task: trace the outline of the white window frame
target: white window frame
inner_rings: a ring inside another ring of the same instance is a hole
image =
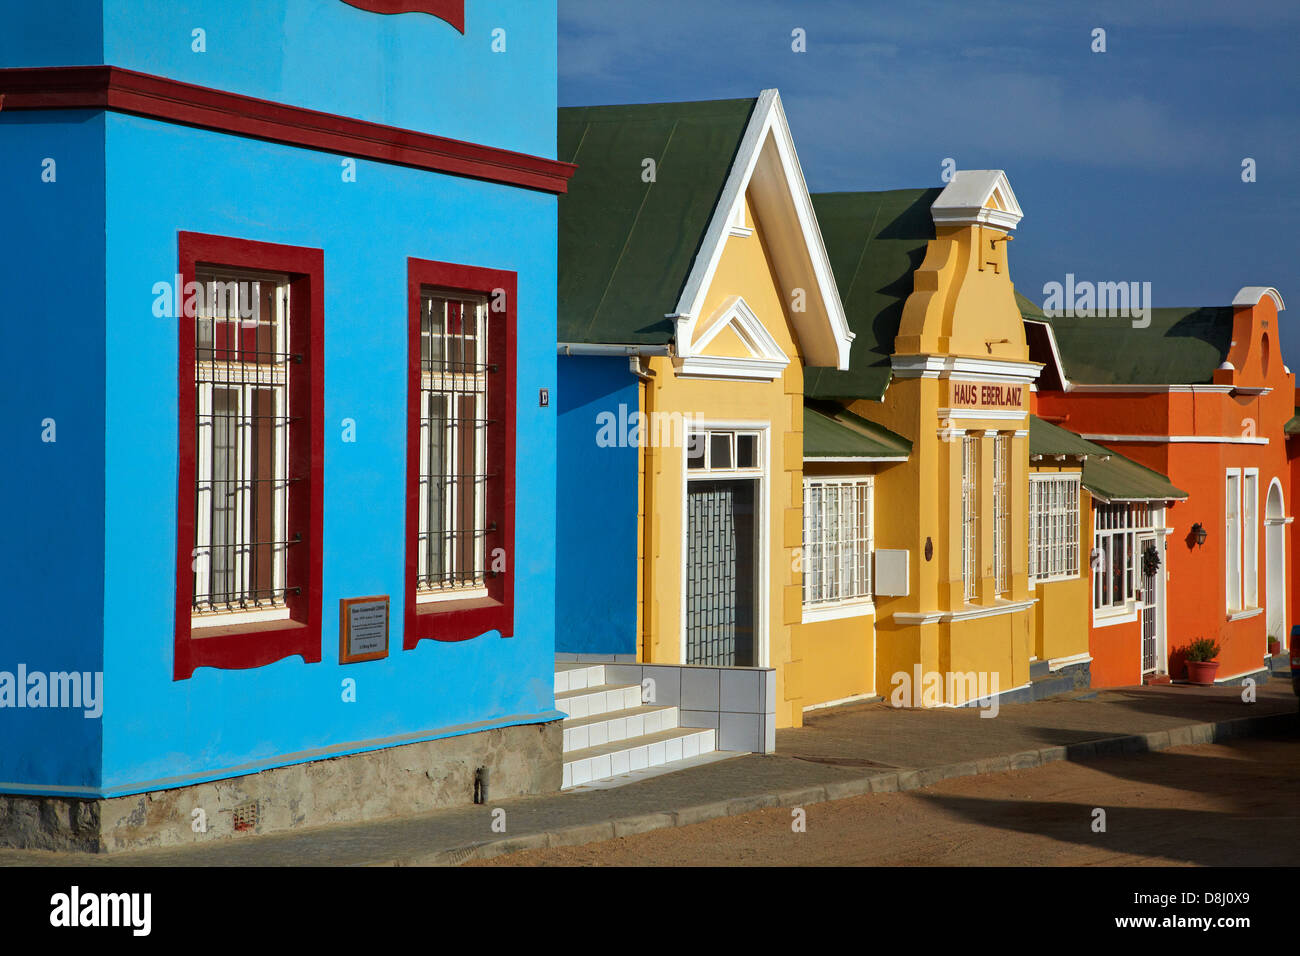
[[[1137,539],[1143,535],[1164,533],[1163,507],[1152,502],[1139,501],[1135,502],[1093,502],[1093,549],[1102,556],[1090,573],[1091,596],[1094,624],[1098,625],[1135,619],[1137,604],[1136,593],[1140,586],[1140,555],[1137,551]],[[1124,552],[1123,595],[1112,596],[1103,603],[1098,602],[1099,589],[1109,591],[1109,584],[1105,576],[1110,573],[1115,539],[1125,542]],[[1114,515],[1109,527],[1101,527],[1103,515]]]
[[[476,476],[469,486],[474,488],[478,499],[474,503],[475,541],[474,565],[481,572],[473,582],[457,582],[431,587],[424,583],[429,573],[428,555],[424,543],[430,527],[429,484],[432,474],[430,451],[432,405],[435,400],[445,401],[447,414],[443,418],[443,446],[445,458],[454,464],[458,459],[462,428],[451,425],[460,413],[448,399],[449,395],[474,395],[473,421],[477,423],[487,417],[489,383],[487,373],[437,372],[426,368],[421,360],[419,507],[417,534],[417,583],[415,600],[417,605],[482,598],[489,595],[485,576],[487,565],[485,533],[481,530],[486,527],[486,497],[482,479],[487,473],[487,435],[476,432],[475,466]],[[420,306],[423,313],[427,297],[475,306],[475,354],[472,364],[477,368],[487,365],[490,313],[486,296],[448,292],[427,287],[420,292]],[[460,511],[455,495],[448,492],[442,503],[444,530],[454,530]],[[445,567],[449,561],[450,552],[455,546],[455,539],[449,535],[443,557]],[[459,384],[459,392],[441,390]],[[444,343],[451,342],[451,336],[444,332]]]
[[[1253,610],[1259,607],[1258,579],[1259,563],[1259,468],[1245,468],[1242,477],[1242,484],[1243,572],[1243,610]]]
[[[272,590],[283,595],[287,573],[288,454],[286,429],[279,426],[287,414],[289,363],[274,365],[215,358],[196,360],[196,447],[195,603],[209,602],[213,586],[213,550],[211,511],[214,477],[211,429],[216,428],[213,413],[218,389],[238,395],[235,417],[236,466],[238,470],[235,510],[236,540],[248,540],[253,519],[253,424],[254,390],[271,390],[275,398],[273,446],[274,469],[273,518],[275,545],[272,550]],[[274,285],[275,354],[288,355],[290,313],[287,276],[249,271],[204,267],[197,278],[203,290],[199,305],[201,317],[212,320],[212,349],[216,348],[218,322],[232,322],[246,328],[248,320],[208,313],[218,303],[211,283],[270,283]],[[251,608],[211,606],[191,613],[191,631],[209,627],[240,625],[288,619],[291,613],[281,596],[271,600],[259,601]],[[231,591],[243,593],[251,590],[252,563],[246,547],[236,550],[232,570],[236,582]],[[241,302],[242,290],[236,290],[235,303]],[[260,303],[260,292],[248,299]]]
[[[827,620],[870,613],[874,607],[873,593],[874,583],[872,564],[874,553],[874,477],[869,475],[847,476],[810,476],[803,479],[802,601],[803,621]],[[809,595],[813,575],[808,572],[812,563],[822,569],[819,581],[830,582],[826,572],[832,567],[836,567],[837,593],[831,597]],[[825,505],[830,491],[836,500],[837,533],[834,541],[826,532]],[[846,490],[852,509],[845,511]],[[859,495],[865,496],[865,508],[860,501]],[[832,548],[839,553],[832,559]]]
[[[963,598],[966,603],[972,603],[978,591],[977,567],[978,539],[978,497],[979,489],[978,472],[979,464],[978,445],[981,438],[975,434],[967,434],[962,437],[961,457],[961,525]]]
[[[1242,560],[1241,469],[1227,469],[1225,479],[1225,599],[1227,614],[1232,615],[1242,610]]]
[[[1078,579],[1079,575],[1081,475],[1073,473],[1050,473],[1030,475],[1028,520],[1029,530],[1028,566],[1030,587],[1055,581]]]
[[[1010,520],[1008,512],[1011,459],[1010,453],[1011,445],[1010,436],[1004,433],[998,433],[993,436],[993,503],[994,515],[993,558],[996,596],[1000,597],[1008,592],[1010,584],[1010,553],[1009,528]]]

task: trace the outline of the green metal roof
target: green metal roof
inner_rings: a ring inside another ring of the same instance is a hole
[[[905,301],[914,289],[912,274],[923,260],[929,240],[935,235],[930,209],[942,188],[867,192],[814,194],[812,201],[851,329],[856,335],[851,348],[849,370],[807,369],[805,376],[805,394],[816,398],[881,399],[890,380],[890,360]]]
[[[1104,501],[1150,501],[1187,499],[1187,493],[1173,486],[1167,477],[1132,460],[1106,447],[1089,441],[1072,432],[1031,415],[1029,431],[1030,455],[1083,457],[1081,483],[1098,499]]]
[[[1300,407],[1294,409],[1295,413],[1291,419],[1284,425],[1284,434],[1289,435],[1300,434]]]
[[[906,459],[910,454],[913,443],[880,425],[850,412],[834,403],[820,402],[806,402],[804,412],[804,459],[848,459],[875,460]]]
[[[559,201],[558,341],[575,343],[664,344],[671,340],[674,328],[664,315],[673,312],[731,169],[756,99],[568,108],[558,110],[558,157],[579,167]],[[654,182],[643,181],[643,164],[648,157],[656,162]]]
[[[1135,328],[1130,317],[1049,317],[1026,314],[1022,303],[1022,315],[1046,320],[1052,326],[1066,377],[1072,382],[1087,384],[1211,384],[1214,370],[1226,359],[1232,338],[1233,307],[1177,308],[1152,308],[1149,327]]]

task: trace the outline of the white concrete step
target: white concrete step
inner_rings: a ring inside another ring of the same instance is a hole
[[[640,685],[621,685],[601,684],[594,686],[561,692],[555,694],[556,708],[571,718],[584,718],[621,710],[626,710],[642,706]]]
[[[672,728],[639,737],[566,753],[563,771],[563,787],[568,788],[586,785],[607,778],[666,765],[714,752],[716,748],[716,732],[710,728]]]
[[[577,690],[601,685],[605,683],[605,672],[603,664],[557,663],[554,678],[554,693],[560,694],[573,690]]]
[[[638,737],[678,727],[678,708],[674,706],[642,705],[638,707],[580,718],[571,717],[562,721],[564,753]]]

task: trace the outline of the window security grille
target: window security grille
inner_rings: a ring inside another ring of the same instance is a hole
[[[1078,573],[1079,498],[1080,482],[1078,476],[1062,476],[1044,477],[1032,476],[1030,482],[1029,541],[1029,563],[1031,580],[1040,581],[1075,577]]]
[[[872,483],[869,479],[805,479],[804,487],[803,604],[810,606],[868,598],[872,595],[870,561],[873,548],[872,531]]]
[[[1134,598],[1138,574],[1137,565],[1136,536],[1143,531],[1150,532],[1156,530],[1152,523],[1158,518],[1163,520],[1158,510],[1150,508],[1144,503],[1116,504],[1097,504],[1094,508],[1094,545],[1097,552],[1093,573],[1093,603],[1095,609],[1120,608]]]
[[[969,435],[963,437],[962,458],[962,572],[964,599],[969,603],[976,595],[977,537],[977,496],[978,492],[977,459],[978,437]]]
[[[457,296],[426,290],[421,295],[421,408],[417,600],[436,600],[444,596],[465,597],[484,590],[488,572],[485,540],[490,529],[486,519],[487,448],[490,428],[497,426],[487,416],[488,374],[493,370],[487,361],[488,311],[486,298]]]
[[[993,489],[994,509],[994,549],[995,591],[999,596],[1007,592],[1009,577],[1008,498],[1008,485],[1010,469],[1010,442],[1008,436],[1000,434],[994,437],[994,485]]]
[[[266,275],[209,272],[196,276],[203,292],[195,320],[196,453],[194,569],[192,614],[209,619],[195,623],[225,623],[230,612],[278,610],[285,607],[287,549],[301,537],[287,528],[288,496],[298,477],[289,473],[289,439],[295,416],[288,397],[295,356],[288,352],[289,330],[288,281]]]

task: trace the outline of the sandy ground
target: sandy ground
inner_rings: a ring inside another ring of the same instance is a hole
[[[795,832],[792,809],[777,808],[580,847],[525,852],[470,865],[499,866],[636,866],[1047,865],[1054,866],[1131,865],[1297,865],[1300,854],[1300,739],[1239,738],[1223,744],[1197,745],[1148,754],[1073,763],[1059,762],[1037,769],[949,780],[924,790],[858,797],[806,807],[806,832]],[[1105,810],[1105,832],[1094,832],[1095,809]]]

